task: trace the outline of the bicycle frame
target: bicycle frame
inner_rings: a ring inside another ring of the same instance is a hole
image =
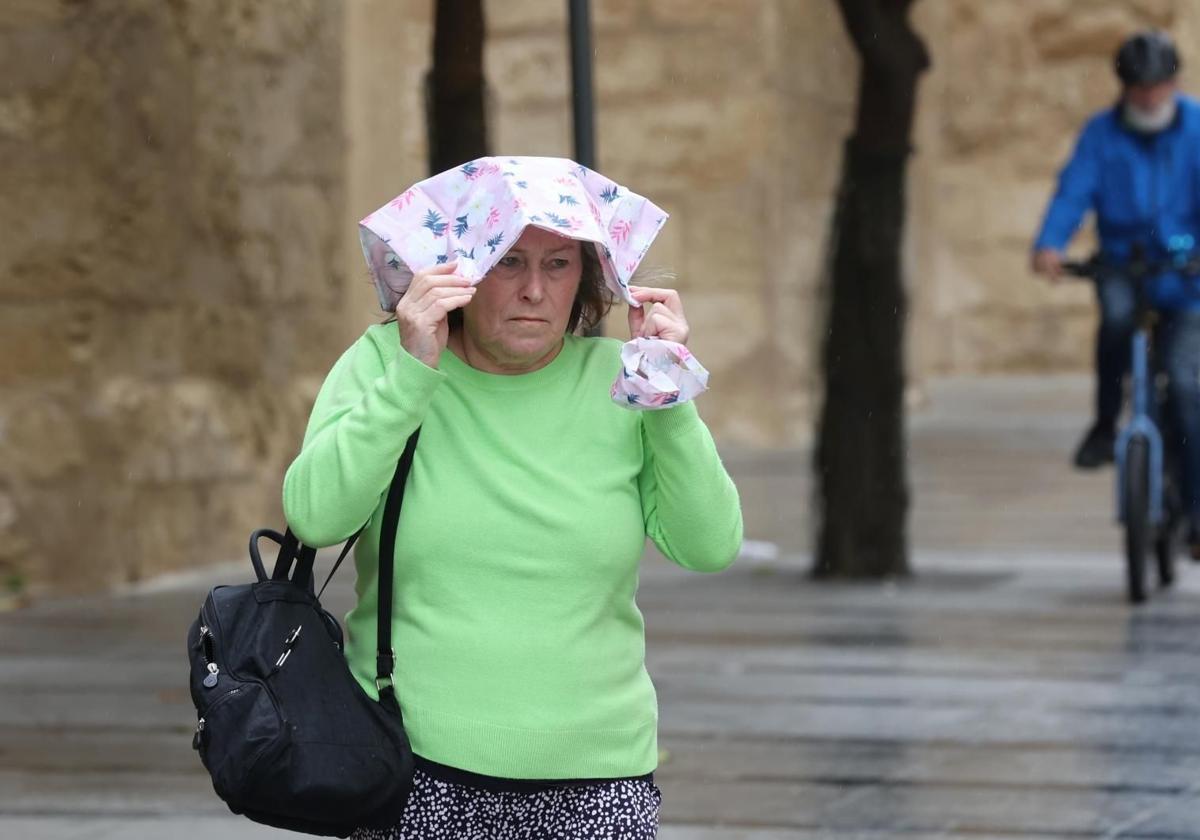
[[[1149,452],[1149,519],[1156,526],[1162,524],[1164,517],[1163,494],[1163,465],[1164,457],[1162,436],[1155,418],[1157,406],[1156,388],[1150,364],[1150,331],[1147,319],[1142,318],[1131,340],[1131,382],[1132,402],[1130,419],[1117,437],[1115,457],[1117,468],[1116,504],[1118,521],[1124,525],[1127,521],[1127,502],[1124,489],[1125,461],[1129,441],[1135,436],[1142,436],[1147,440]]]
[[[1146,286],[1168,271],[1191,278],[1193,291],[1200,292],[1200,254],[1191,235],[1171,236],[1166,259],[1146,260],[1143,249],[1135,246],[1127,263],[1117,266],[1106,265],[1099,255],[1083,263],[1066,262],[1061,265],[1066,274],[1103,281],[1108,270],[1116,270],[1133,282],[1135,298],[1135,328],[1130,340],[1130,417],[1118,433],[1114,453],[1116,464],[1116,516],[1124,531],[1129,599],[1138,604],[1146,598],[1146,555],[1152,550],[1157,561],[1160,585],[1169,586],[1174,579],[1173,565],[1174,537],[1177,527],[1175,493],[1171,492],[1174,476],[1165,475],[1168,464],[1166,444],[1159,422],[1163,407],[1153,352],[1157,349],[1154,334],[1157,315]]]
[[[1137,302],[1136,328],[1131,340],[1131,382],[1132,402],[1130,419],[1117,436],[1115,456],[1117,469],[1116,510],[1118,521],[1123,525],[1128,523],[1127,501],[1125,497],[1126,455],[1130,441],[1139,435],[1146,440],[1148,449],[1148,483],[1149,521],[1155,526],[1161,525],[1166,517],[1164,502],[1164,440],[1158,424],[1158,395],[1151,360],[1151,332],[1155,317],[1145,286],[1149,280],[1165,271],[1177,271],[1200,283],[1200,254],[1195,250],[1196,244],[1192,235],[1171,236],[1166,259],[1149,261],[1144,258],[1140,249],[1136,247],[1125,270],[1134,283]],[[1064,263],[1064,269],[1075,276],[1097,278],[1106,264],[1097,256],[1084,263]]]

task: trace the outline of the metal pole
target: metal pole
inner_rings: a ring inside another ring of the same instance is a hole
[[[569,0],[569,32],[571,51],[572,91],[574,143],[574,157],[577,162],[589,168],[596,168],[596,153],[594,123],[594,107],[592,73],[592,44],[589,0]]]
[[[569,31],[572,77],[572,106],[575,161],[591,169],[596,169],[596,154],[592,73],[592,44],[589,0],[569,0]],[[585,330],[585,335],[592,337],[604,335],[604,324],[602,320],[597,326]]]

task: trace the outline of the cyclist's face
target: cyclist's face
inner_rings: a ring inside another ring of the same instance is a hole
[[[1163,106],[1173,97],[1176,91],[1176,84],[1174,80],[1164,82],[1152,85],[1133,85],[1125,87],[1123,96],[1125,103],[1144,113],[1151,113]]]

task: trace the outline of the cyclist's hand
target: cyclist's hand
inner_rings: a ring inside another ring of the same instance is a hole
[[[451,262],[417,272],[395,309],[401,344],[407,352],[431,368],[437,368],[441,351],[445,348],[448,340],[448,312],[468,304],[473,297],[476,289],[469,280],[453,273],[457,263]]]
[[[1063,277],[1062,254],[1054,249],[1041,249],[1034,252],[1032,259],[1032,270],[1036,273],[1046,276],[1052,282],[1057,282]]]

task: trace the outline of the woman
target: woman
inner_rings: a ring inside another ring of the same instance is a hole
[[[356,554],[358,603],[347,617],[347,659],[363,687],[374,696],[375,568],[383,497],[407,437],[421,427],[396,544],[396,690],[418,765],[414,788],[402,821],[389,832],[357,832],[362,838],[654,838],[660,794],[651,777],[658,759],[656,694],[645,669],[643,620],[636,605],[637,567],[648,535],[670,559],[692,570],[719,571],[731,563],[741,542],[742,522],[736,491],[692,402],[656,411],[626,411],[610,400],[609,387],[620,366],[618,341],[574,334],[602,317],[610,302],[597,253],[586,243],[531,225],[477,286],[456,273],[453,261],[417,272],[395,308],[395,321],[373,326],[336,362],[315,403],[303,446],[283,482],[286,520],[305,544],[334,545],[371,517]],[[631,286],[630,333],[686,343],[690,334],[678,293]]]

